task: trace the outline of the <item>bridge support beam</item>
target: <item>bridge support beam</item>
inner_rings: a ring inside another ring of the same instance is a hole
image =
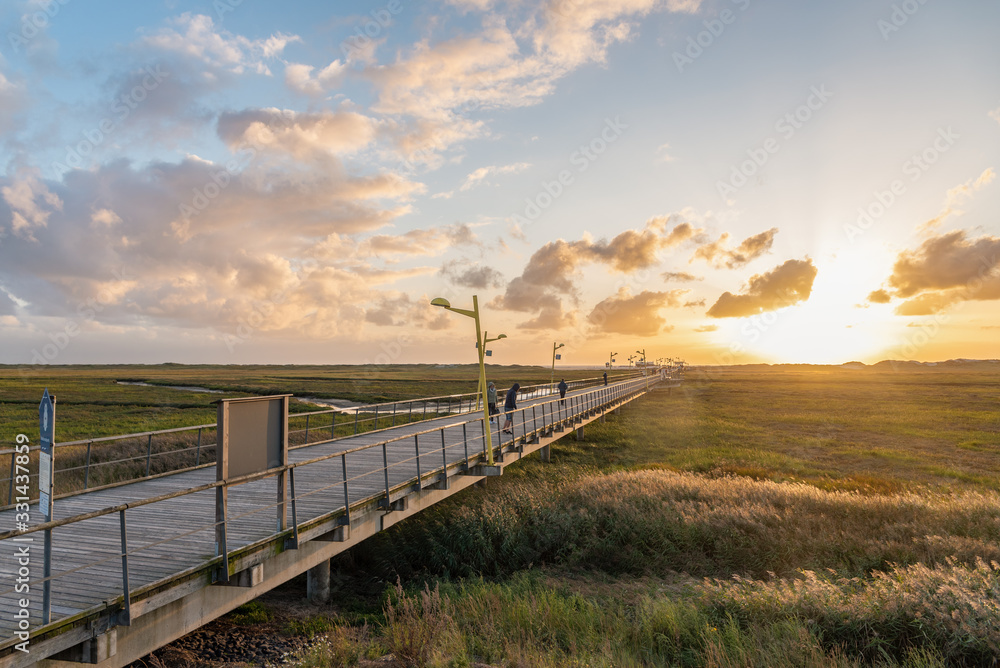
[[[331,569],[329,560],[328,559],[307,570],[307,598],[310,603],[317,604],[322,604],[329,601],[331,589]]]
[[[580,441],[584,440],[584,426],[581,426],[576,429],[576,441]]]
[[[551,445],[547,445],[542,447],[538,450],[541,461],[545,463],[551,463]]]
[[[113,628],[106,632],[75,646],[54,655],[52,659],[64,661],[71,663],[92,664],[97,664],[117,655],[117,629]]]

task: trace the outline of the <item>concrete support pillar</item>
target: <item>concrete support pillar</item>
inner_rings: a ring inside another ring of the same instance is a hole
[[[576,430],[576,441],[580,441],[584,440],[584,428],[585,427],[581,426]]]
[[[605,417],[606,413],[602,411],[600,418],[601,423],[604,423],[605,421]]]
[[[330,583],[331,569],[329,560],[325,560],[307,571],[307,598],[310,603],[317,604],[326,603],[330,597]]]
[[[551,445],[547,445],[542,447],[538,450],[541,461],[547,463],[551,462]]]

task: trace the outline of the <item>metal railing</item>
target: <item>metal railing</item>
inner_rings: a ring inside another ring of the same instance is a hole
[[[125,484],[146,478],[205,466],[215,462],[215,438],[216,424],[212,423],[192,426],[54,443],[57,455],[54,483],[57,499],[89,490]],[[333,408],[289,414],[289,448],[295,448],[366,432],[392,428],[402,424],[436,418],[446,415],[463,415],[481,410],[480,394],[473,392],[445,396],[369,404],[348,408]],[[15,488],[14,479],[16,449],[0,449],[0,470],[7,468],[7,476],[0,479],[0,490],[6,487],[6,497],[0,497],[0,510],[12,506]],[[517,397],[524,400],[551,395],[550,384],[521,387]],[[602,376],[566,382],[571,391],[602,385]],[[29,452],[33,473],[30,477],[37,478],[37,445],[31,445]],[[640,376],[638,372],[630,372],[608,379],[612,383]]]
[[[339,518],[338,525],[350,525],[352,513],[368,503],[390,508],[395,498],[445,480],[450,473],[467,472],[486,459],[486,452],[491,446],[501,462],[505,452],[583,421],[587,417],[613,408],[645,392],[657,379],[635,379],[565,397],[537,402],[514,411],[513,434],[487,445],[482,418],[462,420],[277,467],[263,472],[200,485],[0,534],[0,541],[23,542],[36,532],[53,531],[53,545],[73,543],[72,555],[79,562],[79,548],[97,544],[105,552],[100,558],[77,564],[67,556],[69,563],[46,578],[31,581],[33,589],[52,582],[53,621],[110,608],[119,610],[118,624],[129,624],[134,595],[154,591],[181,572],[191,572],[191,568],[218,568],[219,578],[228,580],[234,549],[246,551],[284,536],[287,549],[298,548],[300,525]],[[223,496],[221,513],[197,524],[192,517],[184,516],[182,532],[162,538],[171,522],[143,516],[144,509],[162,508],[163,518],[172,518],[181,509],[190,516],[190,501],[168,508],[164,504],[202,494],[212,494],[221,487],[231,495],[242,492],[239,514],[230,515]],[[59,608],[62,597],[56,583],[64,584],[78,607],[81,603],[82,581],[93,584],[106,581],[114,572],[120,576],[121,586],[117,598],[106,590],[96,592],[91,606],[85,610]],[[286,472],[290,492],[285,501],[273,502],[274,492],[260,493],[252,485]],[[139,547],[129,540],[127,519],[139,514],[156,539]],[[296,492],[296,472],[323,466],[320,485]],[[100,520],[117,514],[118,550],[110,547],[109,526],[100,526]],[[247,523],[251,517],[275,509],[280,522]],[[17,587],[0,589],[0,606],[12,602]],[[283,531],[281,518],[289,506],[292,517],[291,527]],[[268,501],[247,509],[252,493]],[[371,452],[381,455],[381,466],[372,466]],[[139,572],[129,566],[141,557],[145,559]],[[0,649],[17,641],[0,642]],[[168,564],[174,564],[170,572],[162,572]],[[13,554],[16,543],[6,543]],[[174,549],[163,549],[172,542]]]

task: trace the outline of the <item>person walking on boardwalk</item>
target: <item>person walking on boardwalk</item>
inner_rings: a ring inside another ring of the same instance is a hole
[[[493,416],[498,415],[500,411],[497,406],[497,392],[495,384],[489,381],[488,386],[487,399],[488,411],[491,423],[494,420]],[[499,425],[499,418],[498,420],[497,419]]]
[[[560,396],[561,404],[565,405],[565,398],[568,387],[563,378],[557,387],[559,391]]]
[[[513,424],[513,412],[517,408],[516,404],[517,396],[520,386],[518,383],[514,383],[508,391],[505,398],[505,406],[506,420],[503,429],[504,433],[512,434],[513,432],[511,428]]]
[[[603,378],[604,386],[608,386],[608,376],[607,372],[604,372],[603,374]]]

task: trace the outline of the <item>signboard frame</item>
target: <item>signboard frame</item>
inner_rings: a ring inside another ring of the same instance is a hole
[[[288,419],[290,394],[224,399],[217,401],[217,434],[216,463],[217,481],[222,482],[284,466],[288,461]],[[216,497],[216,554],[226,556],[226,521],[228,497],[228,486],[218,486]],[[277,474],[277,528],[279,532],[287,529],[287,471]],[[227,557],[224,561],[222,580],[228,582]]]
[[[56,397],[45,388],[39,407],[39,509],[43,515],[43,523],[53,520],[54,504],[54,450]],[[42,623],[47,625],[51,620],[51,578],[52,530],[47,528],[44,532],[44,545]]]

